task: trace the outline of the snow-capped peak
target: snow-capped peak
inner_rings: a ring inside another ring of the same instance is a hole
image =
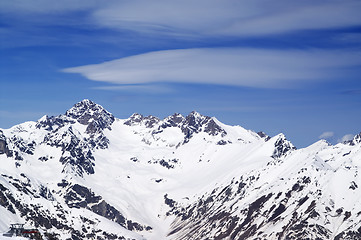
[[[189,114],[188,116],[192,116],[196,118],[200,118],[205,117],[205,116],[194,110],[190,113]]]
[[[123,123],[126,125],[130,126],[139,125],[143,125],[147,127],[145,128],[152,128],[157,124],[159,123],[160,119],[151,115],[147,116],[146,117],[138,113],[134,113]]]
[[[6,231],[10,223],[20,222],[37,227],[48,239],[134,239],[138,240],[215,239],[361,239],[361,209],[360,180],[361,134],[355,136],[351,143],[331,146],[322,140],[306,148],[297,150],[283,133],[271,138],[262,132],[256,133],[238,126],[229,126],[212,117],[206,116],[194,111],[185,117],[176,113],[161,120],[153,116],[146,116],[136,113],[126,120],[116,119],[102,107],[89,100],[83,100],[64,114],[54,117],[44,116],[36,122],[28,122],[0,132],[0,232]]]
[[[110,128],[111,124],[113,123],[115,119],[113,115],[107,111],[101,106],[91,101],[91,100],[86,99],[77,103],[70,109],[65,113],[66,116],[76,120],[81,124],[88,125],[87,132],[92,133],[100,132],[102,130],[106,128]]]
[[[44,122],[48,120],[49,119],[48,115],[45,115],[41,117],[38,121],[39,122]]]
[[[356,145],[360,143],[361,143],[361,133],[360,133],[356,135],[355,135],[353,139],[348,141],[344,142],[345,144]]]
[[[290,152],[294,150],[296,150],[296,148],[291,142],[287,140],[286,136],[282,133],[281,133],[274,137],[276,140],[274,144],[275,148],[274,152],[272,156],[274,158],[280,158],[285,156]]]
[[[86,99],[84,100],[79,102],[74,105],[73,107],[66,111],[65,115],[74,119],[78,119],[82,117],[86,114],[88,114],[91,116],[95,113],[99,113],[103,112],[108,113],[103,107],[91,101],[91,100]],[[88,119],[83,119],[86,120],[90,120]],[[87,123],[86,121],[85,125]]]
[[[163,121],[161,125],[162,128],[171,127],[175,127],[180,126],[180,124],[184,122],[185,119],[183,115],[178,113],[174,113],[173,115],[166,117]]]

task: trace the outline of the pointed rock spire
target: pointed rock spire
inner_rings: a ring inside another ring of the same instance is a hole
[[[76,104],[65,113],[66,116],[76,120],[81,124],[88,125],[86,132],[90,133],[94,133],[99,132],[104,129],[109,128],[109,130],[111,125],[115,120],[113,115],[107,111],[101,106],[88,99],[86,99]]]
[[[275,137],[278,137],[274,144],[275,148],[275,149],[272,156],[274,158],[280,158],[287,155],[290,152],[294,150],[296,150],[296,148],[291,142],[286,139],[285,135],[282,133]]]

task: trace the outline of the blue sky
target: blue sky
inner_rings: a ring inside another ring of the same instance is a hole
[[[48,0],[1,0],[0,7],[0,127],[7,128],[25,121],[38,119],[44,115],[57,115],[63,113],[75,103],[86,98],[101,104],[118,118],[127,118],[135,112],[162,118],[177,112],[185,115],[194,110],[206,115],[214,116],[226,124],[237,125],[256,131],[264,131],[272,136],[282,132],[298,147],[304,147],[324,138],[334,144],[361,131],[361,30],[361,2],[357,0],[307,0],[303,1],[237,0],[173,0],[134,1],[116,0],[101,1],[97,0],[58,1]]]

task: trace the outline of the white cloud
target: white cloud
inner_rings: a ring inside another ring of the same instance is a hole
[[[344,135],[341,139],[338,140],[339,143],[352,140],[354,137],[354,135],[352,134],[348,134]]]
[[[328,131],[327,132],[323,132],[319,137],[319,139],[328,139],[334,136],[334,132]]]
[[[75,11],[86,13],[87,18],[82,19],[82,23],[123,30],[127,29],[133,31],[142,32],[192,36],[201,35],[251,36],[283,33],[291,31],[334,28],[356,26],[361,23],[361,2],[357,0],[308,0],[298,1],[280,0],[276,1],[262,0],[167,0],[131,0],[109,0],[105,1],[99,0],[35,0],[31,1],[23,0],[1,0],[0,5],[0,12],[12,15],[22,15],[37,14],[38,24],[48,24],[41,17]],[[33,17],[27,19],[33,21]]]
[[[199,83],[244,86],[266,88],[287,88],[296,86],[305,82],[320,81],[347,77],[346,73],[340,69],[352,66],[361,61],[361,55],[357,52],[348,52],[313,50],[308,51],[288,50],[271,50],[232,48],[221,48],[219,49],[192,49],[160,51],[137,55],[97,64],[64,69],[63,71],[69,73],[79,73],[91,80],[119,84],[142,84],[160,82]]]
[[[92,14],[97,24],[113,28],[128,29],[139,31],[146,31],[161,32],[167,34],[181,33],[186,34],[227,35],[242,36],[272,34],[282,33],[292,31],[312,29],[320,29],[360,25],[361,19],[361,2],[356,0],[330,0],[326,1],[316,0],[295,1],[283,0],[276,1],[260,0],[199,0],[195,1],[191,0],[158,0],[154,1],[142,0],[134,0],[130,1],[113,1],[98,9]]]
[[[19,14],[17,13],[24,14],[57,14],[72,11],[85,10],[90,9],[97,6],[101,2],[98,0],[88,0],[84,1],[80,0],[64,0],[60,1],[54,0],[34,0],[30,1],[24,0],[2,0],[0,3],[0,12],[4,13]]]
[[[173,89],[169,87],[160,85],[145,85],[141,84],[143,85],[116,85],[108,86],[94,87],[93,89],[103,90],[118,91],[136,92],[138,93],[140,92],[157,94],[162,93],[168,93],[173,92]]]

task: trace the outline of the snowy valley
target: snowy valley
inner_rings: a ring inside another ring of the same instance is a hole
[[[45,116],[35,122],[26,122],[8,129],[0,129],[0,232],[6,232],[11,223],[22,223],[40,230],[44,239],[132,239],[136,240],[234,239],[361,239],[361,177],[359,171],[361,167],[361,135],[356,135],[353,140],[332,146],[323,139],[304,149],[296,149],[283,134],[271,137],[262,132],[257,133],[238,126],[228,126],[213,118],[193,112],[186,116],[175,114],[163,119],[135,114],[127,119],[118,119],[99,105],[89,100],[83,100],[60,116]]]

